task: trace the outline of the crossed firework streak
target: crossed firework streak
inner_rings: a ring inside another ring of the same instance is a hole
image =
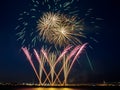
[[[33,51],[34,49],[34,54],[40,66],[41,71],[41,74],[39,75],[36,69],[31,56],[27,48],[26,47],[22,47],[22,49],[26,56],[34,71],[36,75],[38,80],[39,80],[40,84],[40,85],[44,85],[48,82],[50,82],[48,83],[52,85],[56,84],[56,82],[57,80],[59,84],[66,84],[68,76],[72,67],[74,63],[77,59],[78,57],[82,52],[87,44],[86,42],[85,44],[81,45],[77,45],[77,46],[73,48],[73,46],[67,46],[58,57],[54,62],[53,64],[51,61],[52,60],[49,60],[47,51],[44,51],[46,50],[42,48],[40,51],[43,56],[44,59],[45,57],[45,61],[40,58],[40,56],[36,50],[34,48]],[[66,64],[67,66],[69,63],[69,69],[65,72],[64,73],[64,79],[63,83],[60,79],[60,77],[59,77],[63,70],[64,69],[66,68]],[[59,62],[63,60],[65,60],[63,64],[58,72],[59,73],[56,73],[55,68],[58,63],[61,63]],[[47,72],[45,67],[44,65],[45,63],[49,63],[48,64],[50,68],[49,72]],[[46,75],[44,76],[46,77],[45,80],[42,80],[42,75]],[[66,54],[67,54],[67,57],[64,59],[63,59]],[[68,55],[68,53],[72,48],[72,50]],[[43,74],[42,73],[43,71],[45,73]],[[50,77],[51,74],[51,79]],[[55,74],[55,79],[54,77]]]

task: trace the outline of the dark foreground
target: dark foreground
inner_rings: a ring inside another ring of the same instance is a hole
[[[96,85],[90,86],[35,86],[21,85],[14,86],[12,85],[0,85],[0,90],[120,90],[120,86],[94,86]]]

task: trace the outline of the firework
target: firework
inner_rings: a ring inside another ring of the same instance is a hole
[[[76,37],[85,37],[83,33],[81,32],[83,29],[83,25],[79,22],[81,21],[77,21],[76,17],[72,16],[74,17],[69,17],[66,15],[61,14],[57,13],[50,12],[43,14],[43,15],[39,20],[37,27],[39,31],[39,35],[43,37],[41,38],[46,41],[55,45],[56,46],[67,46],[68,44],[72,44],[81,43],[80,39]]]
[[[88,29],[86,23],[86,19],[89,17],[89,13],[90,13],[92,9],[88,9],[87,13],[84,13],[84,15],[80,15],[80,10],[78,4],[79,0],[44,0],[40,1],[36,0],[32,0],[30,7],[27,11],[25,11],[19,15],[18,22],[19,20],[18,25],[15,29],[17,30],[17,34],[16,35],[18,36],[17,40],[21,41],[22,45],[26,47],[27,45],[27,48],[22,48],[35,73],[38,79],[40,84],[43,85],[47,83],[52,84],[58,83],[61,84],[67,83],[67,79],[72,67],[77,59],[84,49],[87,43],[83,44],[85,39],[86,40],[92,40],[96,42],[98,42],[93,37],[88,35],[88,33],[94,31],[89,28],[89,31]],[[48,46],[46,50],[42,48],[39,54],[36,49],[32,49],[34,50],[34,54],[39,64],[39,75],[35,67],[29,52],[28,49],[33,48],[44,47],[45,45]],[[96,18],[92,16],[91,15],[89,19],[87,22],[90,21],[94,28],[94,23],[93,19],[100,20],[102,20],[100,18]],[[90,65],[90,66],[93,71],[93,68],[88,56],[86,52],[86,56]],[[63,82],[60,78],[61,73],[62,74],[64,78]],[[59,68],[58,72],[56,72],[57,65],[61,65]],[[46,62],[50,70],[48,72],[46,68]],[[43,74],[47,78],[43,79]],[[60,51],[64,48],[63,52]],[[55,50],[52,51],[51,48]],[[95,26],[95,28],[97,27],[99,26]],[[72,47],[76,46],[75,47],[75,48]]]
[[[32,61],[30,54],[27,49],[28,48],[22,48],[22,49],[24,52],[28,60],[29,60],[30,64],[32,67],[39,81],[40,83],[41,81],[38,74],[36,69]]]
[[[17,31],[17,40],[21,41],[21,42],[23,46],[27,46],[28,48],[32,47],[36,47],[42,44],[39,43],[48,43],[53,45],[54,46],[64,47],[68,45],[69,44],[74,44],[74,45],[78,44],[82,44],[84,41],[83,37],[84,38],[86,39],[88,38],[92,40],[97,41],[92,37],[87,35],[86,26],[84,25],[85,21],[89,15],[89,14],[92,10],[93,9],[88,9],[88,10],[84,15],[80,15],[80,9],[77,3],[79,3],[79,0],[69,0],[65,1],[59,0],[44,0],[40,1],[36,0],[32,0],[30,7],[25,11],[21,13],[20,14],[18,20],[18,24],[16,28],[15,28]],[[99,20],[101,20],[92,16],[90,16],[91,21],[88,21],[93,24],[94,24],[92,20],[94,19]],[[75,5],[76,5],[76,7],[72,6]],[[81,16],[83,17],[80,17]]]
[[[50,53],[47,51],[46,51],[42,48],[40,52],[40,54],[38,54],[38,53],[34,48],[34,54],[40,65],[41,71],[40,75],[38,77],[38,73],[35,67],[33,61],[32,63],[32,59],[27,48],[25,47],[26,48],[22,48],[22,49],[24,52],[34,71],[40,83],[40,85],[45,85],[46,82],[47,84],[47,80],[50,85],[55,85],[57,81],[60,84],[66,84],[67,82],[67,78],[70,72],[73,65],[77,59],[84,49],[87,43],[84,44],[82,46],[80,45],[76,46],[73,50],[71,46],[66,47],[60,55],[58,56],[54,53]],[[62,64],[58,71],[59,71],[58,73],[55,71],[57,67],[56,66],[60,64],[61,64],[60,60],[61,62],[62,60]],[[48,63],[48,67],[50,67],[50,69],[48,72],[47,69],[44,65],[44,63]],[[63,73],[64,80],[62,81],[59,76],[60,76],[61,73]],[[46,77],[43,81],[42,78],[44,74]],[[71,51],[71,53],[70,53],[67,51]],[[41,54],[42,56],[42,57],[40,56]],[[50,77],[51,75],[51,79]]]

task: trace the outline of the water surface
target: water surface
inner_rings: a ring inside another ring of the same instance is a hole
[[[17,88],[14,90],[87,90],[89,89],[76,88],[52,88],[54,87],[50,88],[47,88],[43,87],[45,88],[41,87],[43,88],[40,87],[38,88]]]

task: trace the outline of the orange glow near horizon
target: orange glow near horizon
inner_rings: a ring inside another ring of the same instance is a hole
[[[20,88],[15,90],[81,90],[83,89],[71,88],[62,88],[64,87],[58,88],[51,87],[49,88],[45,87],[41,88],[42,87],[38,88]]]

